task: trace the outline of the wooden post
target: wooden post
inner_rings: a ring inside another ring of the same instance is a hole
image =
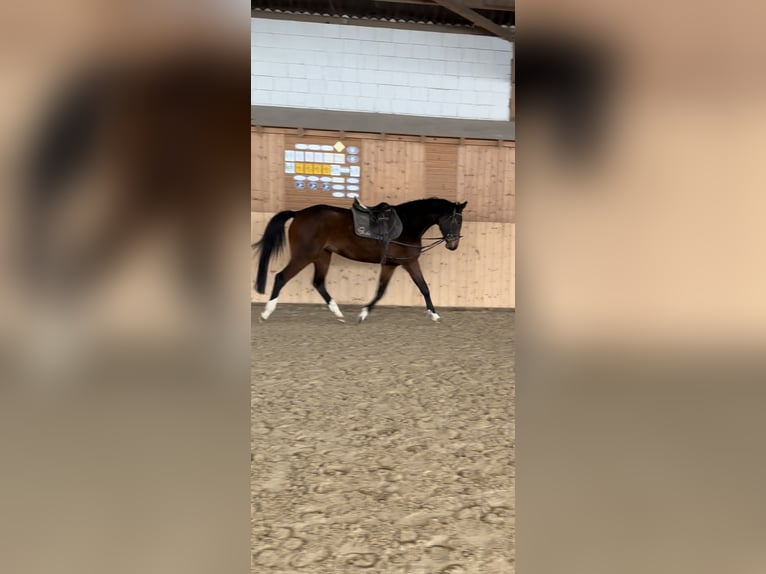
[[[509,117],[510,121],[515,121],[515,58],[515,53],[511,60],[511,85],[510,108],[510,115]]]

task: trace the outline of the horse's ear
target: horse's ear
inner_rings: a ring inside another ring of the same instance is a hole
[[[459,204],[458,203],[457,208],[458,212],[462,212],[466,206],[467,205],[467,201],[464,202]]]

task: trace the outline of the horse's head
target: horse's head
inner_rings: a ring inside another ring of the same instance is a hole
[[[438,218],[437,222],[443,237],[445,239],[447,249],[454,250],[458,248],[462,223],[462,212],[468,202],[462,203],[455,203],[452,211],[443,215]]]

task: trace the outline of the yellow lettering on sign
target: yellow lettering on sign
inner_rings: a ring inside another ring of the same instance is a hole
[[[301,174],[305,173],[304,168],[304,163],[296,163],[295,166],[295,171],[297,174]]]
[[[326,164],[321,166],[322,168],[322,175],[331,175],[331,166],[328,164]]]

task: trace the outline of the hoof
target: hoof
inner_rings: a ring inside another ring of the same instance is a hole
[[[438,314],[429,310],[428,313],[433,322],[439,322],[441,318],[440,317]]]
[[[358,317],[358,323],[362,323],[367,317],[369,314],[369,310],[368,312],[367,308],[363,308]]]
[[[328,307],[332,314],[341,321],[344,321],[344,315],[340,310],[337,304],[334,300],[330,300]]]

